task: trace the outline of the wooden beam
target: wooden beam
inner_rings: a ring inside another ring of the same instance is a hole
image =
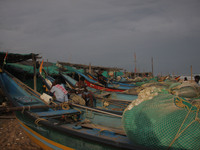
[[[89,68],[89,65],[77,64],[68,63],[64,62],[60,62],[58,61],[59,64],[73,67],[87,69]],[[109,71],[110,70],[115,71],[119,71],[124,69],[120,68],[112,67],[107,67],[95,66],[91,66],[91,69],[98,70],[102,69],[105,70]]]
[[[191,68],[191,82],[193,80],[193,76],[192,69],[192,64],[190,68]]]
[[[153,62],[153,56],[152,58],[152,77],[154,77],[154,73]]]
[[[89,63],[89,71],[90,75],[92,72],[91,67],[91,63]]]
[[[36,69],[36,58],[33,53],[32,56],[33,65],[34,73],[34,78],[33,76],[34,84],[34,90],[37,91],[37,83],[36,72],[37,74]]]

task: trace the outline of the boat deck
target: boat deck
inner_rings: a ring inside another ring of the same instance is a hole
[[[124,132],[122,128],[122,130],[110,128],[93,124],[85,124],[77,125],[76,123],[74,124],[63,124],[59,126],[62,127],[62,128],[72,130],[77,132],[81,134],[82,133],[83,133],[87,136],[88,135],[92,135],[100,137],[104,139],[110,140],[114,142],[114,143],[118,143],[118,142],[122,143],[123,142],[124,144],[131,145],[131,143]]]

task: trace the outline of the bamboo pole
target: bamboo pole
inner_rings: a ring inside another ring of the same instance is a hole
[[[94,98],[95,97],[99,99],[103,99],[109,101],[123,102],[130,103],[133,101],[131,100],[123,100],[110,98],[99,97],[98,95],[94,94]]]
[[[5,115],[7,116],[0,116],[0,119],[16,119],[16,117],[14,116],[9,116]]]
[[[154,71],[153,60],[153,56],[151,62],[152,60],[152,77],[154,77]]]
[[[89,63],[89,71],[90,75],[92,72],[91,67],[91,63]]]
[[[49,74],[48,67],[49,62],[48,64],[48,58],[47,60],[47,75]]]
[[[136,74],[137,70],[136,65],[136,53],[134,51],[134,62],[135,66],[134,73],[134,78],[136,78]]]
[[[87,110],[93,111],[94,112],[98,112],[109,115],[121,118],[123,117],[120,115],[115,114],[104,111],[93,108],[81,105],[75,104],[71,104],[72,106],[86,109]]]
[[[33,53],[32,55],[33,66],[34,72],[34,78],[33,76],[34,84],[34,89],[36,92],[37,88],[37,84],[36,73],[36,58]]]
[[[31,106],[15,107],[5,107],[0,109],[0,111],[7,111],[5,112],[14,111],[21,111],[30,110],[42,108],[53,108],[57,107],[56,108],[60,106],[54,105],[40,105],[38,106]],[[120,115],[116,115],[118,114],[111,113],[101,110],[85,106],[76,104],[73,104],[69,103],[69,105],[76,107],[85,109],[95,112],[97,112],[113,116],[121,118],[123,117]]]
[[[57,106],[53,105],[38,105],[36,106],[27,106],[13,107],[4,107],[0,108],[0,111],[4,111],[8,112],[13,111],[20,111],[24,110],[22,111],[35,109],[42,108],[52,108]]]
[[[192,64],[190,68],[191,70],[191,82],[193,80],[193,76],[192,69]]]

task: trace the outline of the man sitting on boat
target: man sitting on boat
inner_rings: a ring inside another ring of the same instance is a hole
[[[56,78],[52,85],[51,89],[50,90],[50,91],[53,95],[54,99],[60,102],[67,102],[68,100],[68,91],[66,91],[66,90],[63,83],[64,83],[61,78]]]
[[[78,86],[77,94],[82,97],[85,101],[86,102],[86,106],[94,107],[93,106],[93,98],[92,93],[88,91],[86,87],[87,87],[87,86],[84,81],[85,79],[85,78],[81,76],[79,79],[79,80],[76,84],[77,88]]]
[[[104,71],[100,70],[99,71],[97,74],[97,76],[98,82],[102,84],[106,87],[107,87],[107,83],[105,78],[102,74],[103,72]]]

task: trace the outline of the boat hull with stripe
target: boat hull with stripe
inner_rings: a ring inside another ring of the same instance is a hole
[[[124,131],[121,122],[121,115],[114,114],[93,108],[71,104],[70,103],[70,107],[63,107],[67,104],[48,105],[40,98],[40,94],[33,90],[29,88],[14,77],[3,71],[0,75],[0,85],[5,95],[15,108],[22,108],[22,111],[15,111],[16,116],[18,119],[20,124],[27,134],[39,145],[44,149],[84,149],[91,150],[96,149],[100,150],[107,149],[142,149],[142,146],[137,146],[129,140]],[[38,106],[34,110],[34,106]]]

